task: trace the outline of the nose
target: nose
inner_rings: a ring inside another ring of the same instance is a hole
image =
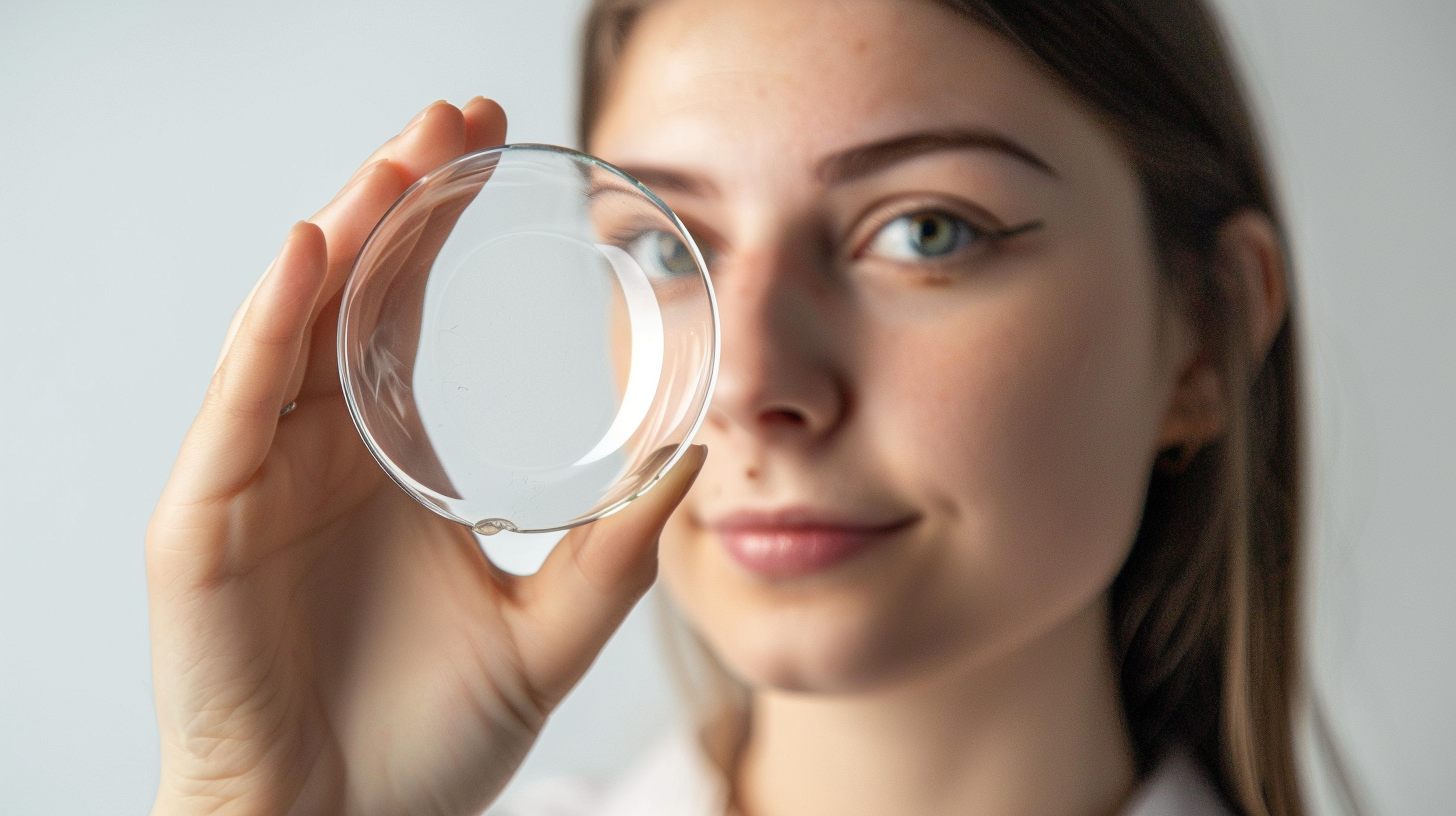
[[[767,247],[760,249],[745,248],[721,259],[714,272],[719,308],[722,345],[719,378],[707,421],[718,430],[744,432],[762,443],[810,446],[832,434],[846,418],[849,396],[846,377],[834,354],[834,293],[818,283],[806,259],[796,259],[781,249]]]

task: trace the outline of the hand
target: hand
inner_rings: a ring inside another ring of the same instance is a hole
[[[568,534],[536,575],[518,579],[491,566],[467,529],[438,517],[403,494],[372,460],[352,425],[342,397],[334,353],[339,291],[361,243],[390,203],[417,177],[461,153],[504,142],[505,117],[498,105],[478,97],[460,109],[436,102],[371,157],[327,207],[291,230],[278,257],[235,317],[214,377],[147,531],[147,560],[156,702],[162,743],[162,774],[154,814],[476,814],[498,793],[518,765],[555,704],[566,694],[656,575],[655,539],[703,463],[705,449],[695,447],[654,490],[618,513]],[[280,419],[280,408],[296,400],[297,409]]]

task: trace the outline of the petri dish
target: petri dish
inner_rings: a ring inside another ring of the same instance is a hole
[[[482,534],[556,531],[608,515],[647,491],[682,456],[706,413],[717,372],[719,339],[716,304],[702,253],[675,214],[643,185],[605,162],[575,151],[548,145],[514,144],[467,154],[429,173],[402,194],[366,239],[346,284],[340,309],[337,354],[347,407],[369,450],[398,485],[429,508]]]

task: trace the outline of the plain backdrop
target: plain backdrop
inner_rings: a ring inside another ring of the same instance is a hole
[[[571,144],[578,0],[375,3],[0,2],[0,814],[144,814],[159,771],[149,674],[142,541],[144,525],[210,374],[228,318],[275,252],[289,225],[327,201],[361,159],[431,101],[488,94],[505,104],[513,140]],[[1456,199],[1456,4],[1449,0],[1225,0],[1289,204],[1308,347],[1315,436],[1311,650],[1316,681],[1377,814],[1441,814],[1456,801],[1456,554],[1456,366],[1456,265],[1452,262]],[[648,609],[639,609],[549,726],[517,782],[557,773],[612,774],[675,716]],[[521,570],[539,557],[543,542],[500,539],[493,549]]]

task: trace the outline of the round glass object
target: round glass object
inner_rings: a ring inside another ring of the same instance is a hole
[[[572,527],[609,514],[648,490],[683,454],[706,412],[717,369],[718,329],[716,305],[702,255],[677,217],[638,181],[602,161],[564,148],[519,143],[468,154],[431,172],[407,190],[381,219],[359,254],[343,295],[337,346],[343,390],[352,416],[370,451],[395,481],[426,506],[481,533],[550,531]]]

